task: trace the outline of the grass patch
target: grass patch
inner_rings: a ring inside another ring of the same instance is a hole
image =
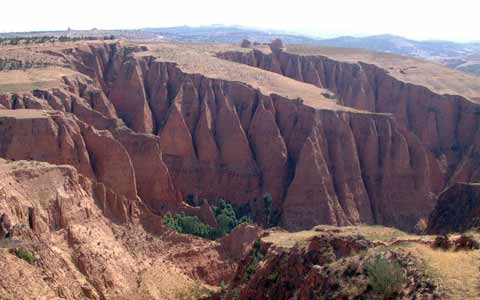
[[[446,299],[479,299],[480,289],[480,282],[478,277],[480,266],[480,251],[461,251],[433,249],[425,245],[411,243],[401,247],[411,253],[421,261],[423,270],[426,276],[432,279],[442,292],[446,295]]]

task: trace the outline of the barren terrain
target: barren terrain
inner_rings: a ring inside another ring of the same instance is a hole
[[[395,295],[398,299],[473,299],[477,296],[478,249],[436,248],[437,236],[423,234],[473,230],[478,224],[475,183],[480,179],[479,79],[435,64],[416,59],[357,50],[274,43],[243,47],[226,44],[196,44],[113,40],[0,47],[0,172],[3,179],[0,188],[0,265],[7,275],[0,278],[0,299],[15,299],[86,299],[196,299],[208,295],[244,299],[283,299],[298,294],[300,299],[311,299],[313,292],[337,299],[373,296],[366,277],[369,261],[379,255],[391,262],[398,260],[409,280]],[[255,223],[238,225],[227,237],[212,240],[179,233],[163,223],[166,212],[191,216],[214,229],[223,226],[213,211],[220,197]],[[28,273],[31,288],[22,283]],[[258,268],[245,269],[252,260]],[[279,227],[262,233],[261,227]],[[338,284],[327,280],[332,273]],[[350,262],[358,271],[351,273]],[[450,236],[455,242],[461,235]],[[454,208],[462,207],[463,215]]]

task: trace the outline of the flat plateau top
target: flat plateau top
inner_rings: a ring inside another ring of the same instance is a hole
[[[77,42],[51,43],[28,45],[6,46],[0,46],[0,93],[15,93],[28,92],[37,89],[48,89],[62,86],[62,78],[65,76],[83,76],[79,73],[74,71],[71,67],[70,63],[62,51],[68,49],[79,48],[86,45],[105,44],[103,41],[81,41]],[[108,41],[108,43],[113,43],[113,41]]]
[[[277,94],[285,97],[291,99],[301,98],[306,105],[319,109],[357,112],[361,111],[338,105],[332,100],[323,95],[332,93],[328,90],[317,87],[313,85],[297,81],[275,73],[266,71],[253,67],[225,60],[215,57],[216,53],[228,51],[250,51],[250,49],[244,49],[230,45],[206,44],[175,44],[159,43],[157,44],[148,44],[149,51],[135,53],[136,56],[153,56],[159,61],[176,63],[180,69],[184,72],[192,74],[201,74],[209,78],[231,81],[241,82],[258,89],[264,94]]]
[[[309,45],[287,45],[287,52],[294,54],[309,56],[324,56],[339,61],[355,63],[362,62],[375,65],[385,70],[391,75],[399,80],[409,83],[424,86],[434,92],[439,94],[460,95],[466,97],[475,102],[480,102],[480,78],[463,72],[454,70],[439,64],[415,58],[386,53],[376,52],[360,49],[343,48]]]
[[[45,68],[35,68],[23,70],[0,71],[0,93],[12,93],[27,92],[36,89],[46,89],[58,87],[62,86],[62,78],[65,76],[79,75],[80,74],[70,69],[59,67],[47,67]]]
[[[56,111],[52,111],[33,109],[17,109],[13,110],[9,109],[0,109],[0,118],[4,118],[25,119],[41,119],[48,118],[54,115],[60,115],[60,113]]]

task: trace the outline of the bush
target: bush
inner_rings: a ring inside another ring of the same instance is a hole
[[[194,216],[189,216],[182,213],[174,216],[169,212],[164,215],[164,221],[163,219],[164,224],[171,228],[180,233],[189,234],[205,238],[211,238],[212,228],[206,224],[200,221],[198,217]]]
[[[254,244],[251,251],[251,257],[250,261],[245,270],[245,279],[248,280],[256,273],[258,265],[263,259],[264,256],[261,250],[260,240],[257,240]]]
[[[191,287],[184,290],[176,293],[175,298],[178,300],[197,300],[204,297],[210,296],[214,293],[212,291],[204,287],[203,287],[201,283],[197,281],[195,281],[193,285]]]
[[[15,255],[19,258],[24,260],[29,263],[32,264],[36,261],[35,256],[33,252],[28,250],[24,248],[17,248],[15,251]]]
[[[220,237],[225,235],[231,232],[234,228],[240,224],[248,222],[251,223],[252,221],[249,216],[245,215],[238,219],[237,214],[235,210],[231,204],[226,202],[223,198],[219,198],[215,206],[213,206],[213,211],[219,227],[216,232],[216,237]]]
[[[401,287],[405,283],[406,279],[405,275],[399,263],[397,262],[391,262],[386,259],[381,257],[377,257],[373,262],[369,263],[366,267],[367,275],[369,284],[374,292],[379,295],[383,297],[383,299],[390,299],[394,293],[398,292]]]
[[[237,225],[244,223],[251,223],[252,219],[248,215],[244,215],[239,219],[236,212],[231,204],[226,202],[224,199],[220,198],[212,208],[216,220],[218,224],[218,228],[213,228],[202,222],[197,216],[189,216],[182,213],[180,214],[173,215],[169,212],[164,215],[163,223],[169,227],[180,233],[190,234],[205,238],[208,238],[214,240],[230,233]],[[193,195],[189,195],[186,200],[191,206],[195,206],[195,200]]]

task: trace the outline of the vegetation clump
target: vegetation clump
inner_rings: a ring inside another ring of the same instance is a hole
[[[31,264],[34,264],[36,260],[35,256],[33,252],[24,248],[18,248],[15,250],[15,254],[18,258],[22,259]]]
[[[402,268],[398,262],[394,261],[390,261],[380,256],[374,259],[374,260],[365,266],[366,270],[369,284],[374,292],[383,299],[391,299],[394,294],[398,292],[405,282],[406,278]]]
[[[200,221],[199,217],[186,215],[183,213],[173,215],[169,212],[164,215],[164,224],[171,228],[180,233],[189,234],[197,236],[204,238],[211,238],[212,228],[208,225]]]
[[[231,232],[237,225],[247,222],[252,222],[251,218],[248,216],[237,217],[237,214],[231,204],[226,202],[224,199],[220,198],[212,208],[218,225],[216,228],[210,226],[202,222],[198,217],[186,215],[183,213],[173,215],[173,214],[169,212],[164,215],[164,224],[180,233],[189,234],[214,240],[224,236]],[[187,198],[188,203],[193,203],[192,199]]]
[[[245,223],[251,223],[252,221],[249,216],[243,216],[238,219],[237,214],[231,204],[226,202],[224,199],[220,198],[215,206],[213,206],[213,211],[217,222],[219,226],[213,234],[218,238],[227,234],[231,232],[234,228],[240,224]]]
[[[255,273],[257,269],[258,265],[262,260],[264,256],[260,248],[260,240],[257,240],[254,244],[252,249],[251,252],[251,257],[250,261],[245,270],[245,278],[246,280],[250,280],[251,278]]]

